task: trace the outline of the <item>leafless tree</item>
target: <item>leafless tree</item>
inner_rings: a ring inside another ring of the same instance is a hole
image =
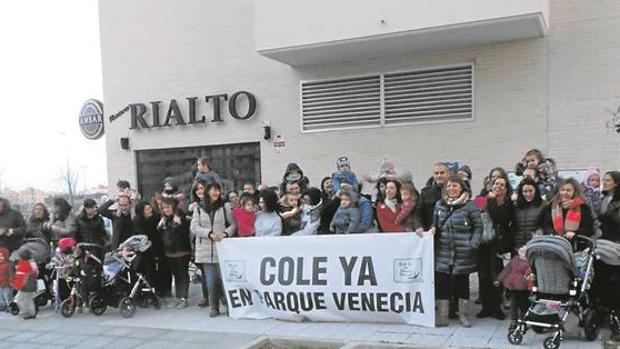
[[[77,186],[78,182],[79,172],[70,166],[69,162],[67,162],[66,167],[61,169],[59,178],[62,186],[62,190],[68,195],[71,206],[74,206],[74,197],[77,193]]]

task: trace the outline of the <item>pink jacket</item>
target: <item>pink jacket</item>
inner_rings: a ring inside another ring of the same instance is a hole
[[[503,271],[498,275],[497,280],[501,282],[504,287],[509,290],[524,291],[528,291],[528,282],[527,275],[529,272],[530,267],[526,259],[522,259],[518,256],[515,256],[509,263]]]
[[[243,237],[255,236],[254,224],[256,219],[256,214],[252,212],[249,212],[241,208],[236,208],[232,210],[232,214],[236,222],[238,236]]]

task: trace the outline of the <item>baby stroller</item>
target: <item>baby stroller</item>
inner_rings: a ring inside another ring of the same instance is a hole
[[[92,243],[78,243],[77,249],[71,273],[67,280],[71,287],[70,295],[60,305],[61,314],[65,317],[71,317],[75,312],[77,308],[89,303],[91,311],[96,314],[105,311],[97,307],[97,303],[90,305],[89,300],[94,299],[102,290],[103,263],[100,257],[104,254],[104,247],[100,245]]]
[[[593,340],[597,338],[598,334],[597,317],[596,310],[591,303],[588,291],[593,278],[593,266],[596,255],[596,244],[593,240],[586,237],[576,235],[574,239],[581,240],[589,246],[581,252],[573,253],[573,247],[567,239],[557,236],[543,236],[532,239],[526,246],[526,256],[531,267],[536,276],[536,285],[532,289],[532,301],[522,320],[517,320],[515,327],[510,329],[507,337],[510,343],[516,345],[521,343],[526,332],[530,328],[539,333],[550,331],[553,335],[545,339],[543,345],[545,349],[558,349],[563,338],[564,325],[569,313],[575,314],[579,319],[580,326],[584,329],[586,339]]]
[[[39,274],[38,279],[43,281],[44,287],[38,289],[34,297],[35,309],[37,313],[39,308],[45,306],[49,301],[53,299],[52,284],[51,276],[45,266],[50,262],[50,246],[44,239],[27,239],[25,243],[17,250],[13,252],[11,259],[16,261],[21,250],[28,250],[38,266],[38,270]],[[21,312],[16,302],[12,302],[9,306],[10,314],[17,315]]]
[[[620,266],[620,244],[609,240],[599,239],[597,242],[597,261],[594,269],[600,271],[596,279],[595,283],[601,283],[596,285],[600,289],[616,288],[614,292],[618,292],[617,288],[618,276],[617,271]],[[601,293],[599,289],[599,292],[594,292],[593,296],[595,296],[594,302],[601,315],[600,319],[608,318],[609,326],[615,336],[620,333],[620,315],[618,312],[617,305],[611,305],[604,301],[602,297],[614,297],[607,293],[604,295],[596,293]],[[611,267],[612,275],[609,275],[608,271]],[[602,268],[607,270],[596,269]]]
[[[128,318],[132,317],[135,312],[137,303],[140,302],[145,305],[150,301],[156,309],[160,309],[160,303],[154,289],[139,270],[141,270],[141,258],[144,252],[150,248],[151,244],[146,235],[135,235],[126,240],[121,246],[120,251],[107,256],[105,266],[106,280],[104,284],[103,291],[94,296],[91,302],[91,311],[95,308],[101,311],[94,314],[99,315],[103,313],[107,306],[118,307],[123,317]]]

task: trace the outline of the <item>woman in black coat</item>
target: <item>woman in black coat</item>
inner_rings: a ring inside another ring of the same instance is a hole
[[[478,256],[479,271],[479,287],[482,306],[481,311],[477,314],[477,318],[483,318],[491,316],[501,320],[505,319],[505,314],[501,311],[502,293],[501,289],[492,285],[503,268],[503,264],[501,259],[497,257],[497,253],[503,253],[510,252],[512,248],[511,244],[514,240],[512,236],[511,226],[514,215],[514,207],[511,200],[512,190],[508,178],[501,176],[492,180],[491,189],[487,194],[487,210],[496,232],[496,239],[481,245]]]
[[[603,192],[605,196],[602,201],[600,213],[598,219],[601,224],[602,235],[601,239],[609,240],[620,244],[620,171],[611,171],[606,173],[603,179]],[[595,270],[592,291],[593,298],[599,304],[610,310],[614,310],[618,315],[620,312],[620,297],[618,297],[618,291],[620,288],[620,266],[614,266],[606,264],[599,260],[596,260],[594,266]],[[620,335],[616,334],[615,340],[620,340]]]
[[[151,242],[151,246],[143,256],[143,266],[146,278],[153,285],[159,297],[170,297],[171,285],[171,274],[164,261],[163,242],[161,233],[157,229],[157,225],[162,217],[147,201],[138,201],[135,207],[135,216],[133,220],[133,232],[136,234],[143,234],[147,236]]]

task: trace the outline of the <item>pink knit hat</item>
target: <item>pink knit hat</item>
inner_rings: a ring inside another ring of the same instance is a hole
[[[592,176],[596,175],[600,177],[600,171],[599,169],[594,167],[590,167],[584,174],[582,180],[583,185],[587,187],[589,187],[589,181]],[[597,189],[599,188],[595,188],[593,189]]]

